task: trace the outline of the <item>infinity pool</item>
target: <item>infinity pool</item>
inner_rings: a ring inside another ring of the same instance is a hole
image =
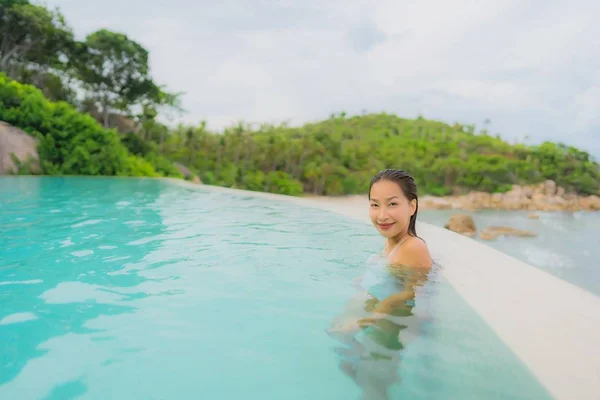
[[[415,301],[415,314],[428,316],[400,340],[401,347],[387,349],[395,363],[384,357],[373,362],[369,371],[352,372],[362,359],[352,354],[353,344],[328,331],[357,291],[352,281],[363,272],[366,260],[382,247],[381,237],[369,226],[327,212],[241,194],[233,195],[182,187],[167,181],[149,179],[22,177],[0,178],[0,399],[287,399],[385,399],[363,391],[365,386],[388,385],[389,399],[545,399],[550,397],[530,373],[438,274],[432,274]]]

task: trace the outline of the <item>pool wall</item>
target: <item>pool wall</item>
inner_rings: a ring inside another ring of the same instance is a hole
[[[427,242],[433,257],[442,267],[442,273],[460,295],[495,332],[498,336],[531,371],[556,399],[598,399],[600,392],[600,297],[546,272],[474,240],[439,227],[420,222],[416,225],[418,234]],[[295,203],[302,206],[321,209],[369,223],[367,198],[362,202],[331,199],[323,200],[287,196],[204,185],[199,185],[175,179],[166,180],[196,190],[208,190],[235,193]]]

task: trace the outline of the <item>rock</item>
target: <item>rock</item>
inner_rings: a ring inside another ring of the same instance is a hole
[[[470,215],[462,214],[456,214],[451,217],[449,221],[445,226],[445,228],[458,233],[466,236],[471,237],[475,235],[477,231],[476,226],[473,219]]]
[[[471,197],[471,201],[470,201],[473,209],[477,209],[488,208],[491,206],[491,195],[490,193],[482,192],[474,192],[469,196]]]
[[[520,198],[523,197],[530,197],[533,193],[533,191],[529,188],[518,185],[513,185],[511,190],[505,193],[504,196],[508,196]],[[529,196],[526,195],[529,194]]]
[[[572,192],[570,193],[565,193],[562,197],[566,200],[578,200],[579,198],[579,197],[576,193],[572,193]]]
[[[528,213],[528,218],[531,219],[538,219],[540,218],[538,214],[534,213],[530,213],[529,215]]]
[[[452,205],[447,199],[430,196],[423,196],[419,201],[419,209],[430,209],[435,210],[448,209],[452,208]]]
[[[183,165],[179,163],[175,162],[173,165],[175,166],[184,177],[187,180],[189,180],[196,184],[202,184],[202,183],[199,177],[193,174],[193,173],[190,169]]]
[[[0,121],[0,175],[18,173],[18,169],[11,156],[11,153],[22,163],[30,162],[28,173],[40,173],[41,169],[37,148],[38,140],[25,132],[9,124]]]
[[[532,203],[538,204],[545,203],[547,198],[547,196],[543,193],[539,192],[535,192],[532,197],[531,200],[534,202]]]
[[[510,191],[503,193],[490,193],[474,191],[465,193],[455,188],[455,194],[443,197],[425,196],[420,200],[419,208],[428,209],[456,209],[474,211],[485,209],[508,210],[551,211],[589,211],[600,210],[599,196],[583,196],[567,191],[563,188],[557,186],[555,181],[549,180],[534,185],[513,185]]]
[[[495,205],[502,203],[504,197],[502,193],[493,193],[491,197],[491,200],[492,204],[497,204]]]
[[[492,233],[492,232],[485,231],[480,234],[480,239],[485,240],[493,240],[495,239],[500,235],[496,234]]]
[[[544,193],[548,196],[554,196],[557,192],[556,184],[554,181],[550,180],[546,180],[543,185],[544,185]]]
[[[534,233],[527,231],[514,228],[498,226],[491,226],[481,231],[480,238],[483,240],[493,240],[500,236],[506,236],[529,237],[534,237],[538,235]]]
[[[179,163],[175,162],[173,165],[175,166],[184,177],[186,179],[191,179],[192,175],[193,175],[191,171],[186,167],[183,165]]]
[[[523,190],[512,190],[507,192],[502,196],[502,208],[507,209],[514,210],[521,209],[526,206],[532,201],[525,195]]]
[[[581,197],[579,200],[580,205],[584,210],[591,211],[595,211],[600,210],[600,197],[595,195],[590,195],[592,196],[585,197]]]

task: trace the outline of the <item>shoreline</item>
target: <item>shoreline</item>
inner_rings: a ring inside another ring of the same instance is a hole
[[[589,212],[600,211],[600,195],[579,195],[567,192],[563,189],[555,186],[554,181],[547,181],[541,184],[528,186],[514,185],[512,190],[505,193],[495,193],[472,191],[462,195],[447,196],[419,195],[419,211],[444,210],[453,210],[467,212],[473,212],[485,210],[511,211],[548,212]],[[173,177],[119,176],[91,175],[56,175],[58,176],[25,174],[23,175],[0,175],[0,178],[19,177],[63,177],[98,178],[155,179],[182,182],[199,188],[204,187],[213,189],[218,188],[229,190],[237,190],[257,195],[282,196],[282,198],[291,198],[326,204],[334,203],[339,206],[355,206],[368,200],[367,194],[325,195],[304,194],[293,196],[261,191],[256,191],[211,185]]]
[[[434,196],[429,194],[419,195],[419,210],[427,211],[435,210],[479,211],[484,210],[518,211],[541,212],[576,212],[583,211],[587,212],[600,211],[600,195],[580,195],[568,192],[563,188],[556,185],[554,181],[548,180],[539,184],[526,186],[514,185],[511,190],[503,193],[495,193],[472,190],[464,194],[444,196]],[[217,187],[226,189],[239,190],[246,192],[274,195],[297,198],[316,202],[355,205],[368,200],[368,194],[320,195],[305,193],[295,196],[281,195],[276,193],[224,187],[224,186],[207,185],[197,181],[197,186]],[[183,180],[185,182],[192,183],[191,181]]]
[[[589,212],[600,211],[600,197],[595,195],[587,196],[574,196],[566,199],[560,196],[532,199],[525,197],[508,200],[495,194],[484,192],[472,192],[459,196],[437,196],[425,195],[419,198],[419,211],[444,210],[469,211],[494,210],[501,211],[557,212]],[[345,203],[355,203],[367,201],[367,194],[362,195],[322,196],[309,195],[298,197],[315,201]]]
[[[588,207],[586,202],[584,206],[569,208],[560,207],[530,206],[517,207],[487,206],[473,207],[453,197],[438,197],[426,195],[419,198],[419,211],[436,211],[443,210],[469,212],[474,212],[487,210],[496,211],[517,211],[540,212],[599,212],[600,208]],[[298,196],[299,198],[322,203],[351,204],[358,204],[367,201],[367,195],[354,195],[328,196],[318,196],[312,195]],[[267,193],[265,192],[251,192],[254,193]],[[465,194],[465,198],[469,196]],[[211,187],[210,185],[205,185]]]
[[[594,350],[600,347],[600,297],[531,265],[499,251],[485,244],[446,229],[419,221],[417,225],[421,236],[427,241],[433,256],[441,266],[441,273],[458,293],[533,374],[552,396],[558,399],[595,399],[600,390],[600,357],[593,356]],[[299,197],[197,184],[178,179],[164,178],[169,182],[191,189],[259,197],[328,211],[370,224],[368,213],[368,201],[366,196],[352,196],[330,197],[325,196]]]

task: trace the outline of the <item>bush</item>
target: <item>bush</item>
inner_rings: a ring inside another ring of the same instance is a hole
[[[130,154],[120,140],[118,133],[112,129],[104,129],[92,116],[78,112],[73,106],[65,102],[51,102],[46,99],[40,90],[30,85],[24,85],[12,80],[0,73],[0,119],[23,130],[40,139],[38,150],[43,174],[60,175],[101,175],[158,176],[153,166],[148,162]]]

